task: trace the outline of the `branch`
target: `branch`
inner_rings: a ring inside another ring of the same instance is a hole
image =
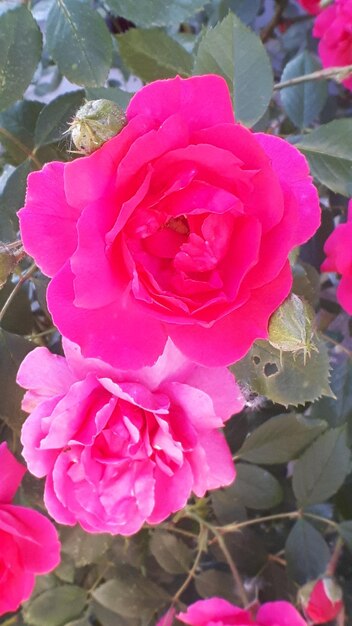
[[[274,88],[275,91],[307,82],[317,80],[329,79],[330,78],[337,80],[339,82],[343,80],[349,76],[352,72],[352,65],[346,65],[348,66],[334,67],[328,68],[316,71],[312,73],[300,76],[295,77],[289,80],[281,82],[275,85]]]
[[[287,0],[276,0],[276,7],[273,18],[269,23],[263,30],[261,34],[261,39],[263,43],[266,43],[273,33],[275,29],[279,24],[283,15],[285,9],[287,5]]]
[[[8,297],[3,306],[0,312],[0,324],[3,319],[13,300],[20,289],[24,282],[32,276],[37,269],[36,264],[32,264],[29,268],[19,279],[14,288]]]

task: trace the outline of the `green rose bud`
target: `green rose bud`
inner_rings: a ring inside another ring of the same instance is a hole
[[[72,141],[79,153],[89,155],[100,147],[107,141],[120,132],[127,122],[125,113],[118,105],[111,101],[103,99],[86,102],[77,112],[67,132],[71,134]]]

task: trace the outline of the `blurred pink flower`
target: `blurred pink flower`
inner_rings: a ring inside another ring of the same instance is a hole
[[[352,315],[352,200],[349,201],[348,219],[347,223],[338,225],[328,239],[325,244],[324,250],[327,257],[321,266],[321,270],[325,272],[336,272],[342,275],[339,286],[337,290],[337,298],[341,305],[348,313]]]
[[[320,39],[318,50],[324,68],[352,65],[352,0],[336,0],[319,14],[315,22],[313,33],[314,36]],[[346,88],[352,90],[352,71],[351,75],[342,82]]]
[[[232,374],[225,368],[206,368],[195,364],[182,355],[169,340],[163,354],[154,366],[132,371],[119,371],[98,359],[83,359],[77,345],[64,340],[66,359],[52,354],[45,348],[37,348],[26,357],[18,373],[18,384],[29,390],[23,399],[23,409],[31,413],[22,430],[23,454],[32,473],[39,477],[47,476],[44,499],[49,512],[60,523],[72,525],[78,522],[88,532],[106,532],[130,535],[138,531],[145,521],[154,524],[162,521],[172,513],[184,507],[192,491],[202,497],[206,491],[230,484],[235,476],[233,461],[223,434],[218,430],[231,415],[241,410],[244,401]]]
[[[323,624],[335,619],[340,613],[343,607],[343,602],[342,591],[338,584],[330,576],[323,579],[309,583],[300,590],[300,597],[302,606],[306,616],[315,624]]]
[[[298,0],[299,4],[308,12],[314,15],[317,15],[321,10],[320,1],[322,0]]]
[[[100,357],[118,368],[135,368],[153,364],[162,352],[168,336],[190,359],[208,366],[228,365],[243,357],[256,339],[267,337],[268,319],[290,292],[292,278],[288,256],[291,250],[311,237],[321,221],[317,192],[312,184],[306,159],[294,146],[280,138],[251,131],[235,122],[230,94],[224,79],[213,74],[186,79],[176,78],[149,83],[133,97],[126,112],[128,122],[121,132],[91,155],[66,163],[53,162],[29,176],[25,207],[19,213],[22,237],[26,251],[33,256],[43,272],[53,278],[48,289],[48,305],[55,323],[63,335],[80,345],[84,357]]]
[[[0,496],[0,615],[18,609],[21,603],[29,598],[33,589],[35,581],[35,575],[47,573],[54,569],[60,562],[60,545],[56,530],[51,522],[45,516],[31,509],[11,504],[12,500],[27,469],[19,463],[8,449],[6,442],[0,444],[0,465],[1,471]]]
[[[221,598],[214,597],[205,600],[201,600],[189,606],[185,613],[180,613],[176,616],[178,620],[192,626],[227,626],[307,626],[307,624],[295,608],[290,603],[283,601],[265,603],[259,608],[255,620],[249,611],[235,606]]]

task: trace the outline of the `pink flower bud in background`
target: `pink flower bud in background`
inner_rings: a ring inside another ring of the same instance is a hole
[[[306,616],[316,624],[322,624],[334,619],[338,616],[343,606],[342,592],[341,589],[331,577],[327,577],[320,580],[309,583],[302,588],[299,593],[299,597]]]

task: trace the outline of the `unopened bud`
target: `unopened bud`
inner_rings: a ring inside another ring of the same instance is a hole
[[[336,618],[340,612],[343,606],[342,593],[341,589],[331,576],[309,583],[300,589],[299,594],[299,600],[306,615],[315,624],[323,624]]]
[[[99,148],[107,141],[119,133],[127,122],[125,113],[118,105],[111,101],[103,99],[99,99],[86,102],[77,112],[67,132],[70,132],[72,141],[79,152],[86,155],[90,154]]]
[[[317,349],[313,341],[314,333],[314,311],[308,303],[302,300],[296,294],[291,294],[271,317],[269,324],[269,341],[272,346],[280,350],[280,352],[291,352],[295,353],[303,350],[305,359],[312,351]]]

